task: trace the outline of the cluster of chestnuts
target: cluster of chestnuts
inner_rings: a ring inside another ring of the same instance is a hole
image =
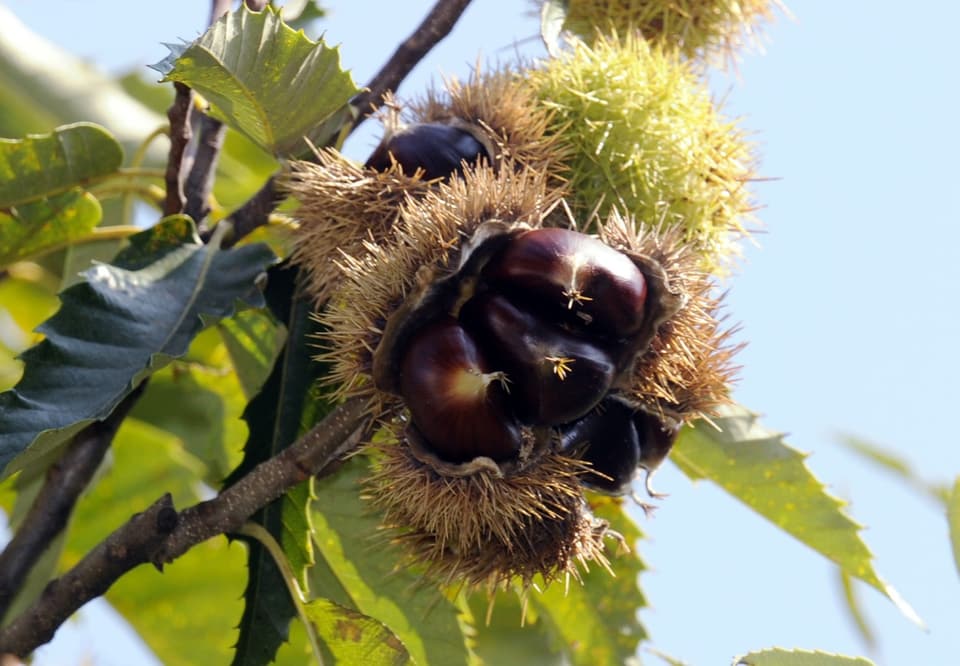
[[[523,445],[522,427],[555,430],[555,444],[562,453],[588,461],[592,470],[583,477],[584,485],[607,492],[625,493],[641,460],[640,431],[647,437],[665,437],[650,416],[610,390],[629,375],[646,315],[647,281],[640,269],[624,254],[583,233],[556,227],[525,231],[506,240],[452,304],[457,311],[442,311],[412,333],[401,351],[399,391],[411,413],[413,424],[435,455],[450,463],[463,463],[483,455],[499,462],[517,458]]]
[[[523,444],[523,427],[552,431],[555,449],[590,465],[581,480],[586,488],[614,494],[626,493],[641,463],[643,449],[668,450],[676,431],[611,389],[628,381],[635,357],[650,340],[646,332],[648,285],[643,271],[627,255],[586,234],[566,228],[538,228],[504,239],[475,276],[471,275],[431,320],[419,321],[414,333],[407,332],[399,357],[399,392],[411,413],[413,427],[428,449],[446,463],[465,463],[482,456],[500,463],[518,458]],[[488,151],[469,129],[440,123],[420,123],[397,129],[380,143],[365,165],[381,171],[396,166],[406,173],[433,179],[448,178],[491,158]]]
[[[449,90],[450,100],[428,99],[412,124],[388,123],[385,138],[361,168],[331,149],[318,153],[318,164],[296,163],[285,185],[301,202],[301,227],[295,259],[307,269],[324,328],[322,357],[332,364],[328,377],[342,397],[364,397],[385,433],[369,446],[373,472],[366,484],[367,494],[410,556],[444,580],[490,586],[577,573],[578,563],[606,562],[603,543],[609,527],[592,515],[583,488],[616,495],[628,493],[638,469],[652,470],[664,459],[682,422],[723,398],[727,373],[713,297],[679,234],[649,228],[617,215],[595,224],[596,236],[578,231],[574,220],[553,214],[566,193],[559,168],[565,153],[546,135],[548,113],[510,76],[494,76]]]

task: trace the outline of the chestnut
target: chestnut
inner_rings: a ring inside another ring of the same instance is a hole
[[[462,174],[462,162],[473,166],[483,157],[490,159],[486,149],[470,132],[450,125],[438,123],[420,123],[403,128],[385,139],[374,151],[368,159],[365,166],[381,171],[387,171],[395,160],[406,175],[412,176],[418,169],[422,169],[424,179],[448,178],[454,172]]]
[[[652,489],[651,482],[651,476],[668,455],[679,433],[679,427],[667,425],[655,416],[639,409],[633,418],[640,442],[640,458],[637,465],[646,470],[645,488],[651,497],[658,497],[663,496]]]
[[[484,277],[498,287],[522,290],[533,304],[539,303],[558,313],[566,311],[578,327],[616,338],[628,337],[639,330],[643,324],[647,287],[645,276],[629,257],[591,236],[563,228],[540,228],[517,235],[484,269]]]
[[[621,495],[628,492],[641,458],[641,446],[634,420],[634,409],[625,401],[614,395],[608,395],[594,410],[575,422],[560,429],[560,452],[590,463],[592,469],[581,477],[581,483],[588,488],[608,494]]]
[[[521,420],[536,425],[557,425],[575,420],[590,411],[610,389],[616,370],[613,360],[606,351],[516,306],[507,297],[491,292],[484,292],[467,300],[460,312],[460,320],[489,355],[495,367],[505,373],[508,379],[511,402]]]
[[[520,427],[505,405],[504,374],[491,371],[488,363],[472,338],[453,317],[445,316],[425,326],[413,335],[403,353],[400,371],[400,392],[411,414],[413,423],[436,455],[447,462],[462,463],[483,455],[500,462],[519,453],[521,443]]]

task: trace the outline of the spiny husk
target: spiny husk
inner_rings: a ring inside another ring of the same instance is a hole
[[[578,219],[597,209],[603,218],[615,206],[646,225],[680,226],[686,242],[693,245],[702,256],[702,265],[709,270],[727,269],[739,252],[735,241],[745,233],[754,207],[745,184],[753,177],[754,157],[741,129],[717,113],[707,88],[681,56],[650,46],[636,35],[597,38],[592,46],[579,43],[573,49],[529,72],[526,79],[547,108],[552,109],[551,130],[572,156],[566,162],[571,204]]]
[[[437,184],[417,198],[408,198],[401,207],[399,216],[388,237],[377,243],[365,242],[360,253],[344,252],[338,262],[338,288],[333,292],[329,306],[318,317],[328,331],[320,342],[324,350],[319,357],[332,364],[329,381],[342,397],[364,395],[378,403],[379,408],[386,409],[395,400],[376,390],[371,380],[373,355],[382,337],[387,318],[416,287],[446,276],[456,269],[461,247],[481,223],[492,220],[538,228],[547,212],[556,205],[558,192],[547,186],[547,175],[529,170],[518,171],[512,166],[495,173],[489,168],[465,171],[464,177]]]
[[[582,463],[549,452],[509,475],[502,476],[486,470],[460,477],[443,476],[413,455],[409,446],[398,444],[378,446],[374,474],[367,483],[370,498],[384,513],[383,523],[405,549],[411,562],[426,566],[430,574],[447,583],[463,581],[470,586],[492,588],[518,578],[528,585],[537,574],[549,581],[565,573],[579,577],[578,567],[593,561],[609,567],[603,553],[606,524],[593,518],[587,510],[577,476],[585,471]]]
[[[557,136],[548,132],[550,125],[550,111],[541,104],[529,86],[525,85],[517,72],[505,69],[484,74],[478,66],[466,83],[454,79],[446,81],[443,90],[431,90],[422,98],[411,103],[410,113],[414,122],[448,122],[456,120],[472,124],[482,129],[495,149],[494,163],[495,169],[505,162],[525,168],[539,171],[549,175],[552,187],[563,187],[560,172],[566,156]]]
[[[650,257],[659,263],[667,274],[671,291],[684,297],[684,304],[674,315],[660,326],[648,350],[636,360],[628,393],[648,411],[669,425],[677,425],[714,412],[720,406],[729,402],[729,390],[737,369],[730,360],[739,348],[729,340],[733,330],[725,328],[719,315],[722,297],[717,295],[712,277],[699,266],[698,256],[683,240],[681,231],[676,227],[650,227],[639,225],[613,210],[603,223],[598,224],[600,237],[614,248]]]
[[[300,204],[295,214],[299,221],[292,260],[305,268],[307,273],[307,290],[318,304],[325,303],[334,287],[340,272],[336,264],[342,253],[362,253],[364,241],[377,241],[385,236],[398,217],[400,205],[407,197],[422,194],[431,186],[417,176],[409,177],[396,167],[384,172],[363,168],[333,149],[324,149],[317,152],[316,162],[293,161],[280,180],[279,186],[297,199]]]
[[[774,7],[786,10],[780,2],[768,0],[570,0],[564,28],[589,42],[594,40],[599,32],[624,34],[636,33],[652,44],[669,49],[675,49],[687,57],[712,60],[718,57],[725,62],[732,60],[743,46],[759,46],[758,27],[774,18]]]

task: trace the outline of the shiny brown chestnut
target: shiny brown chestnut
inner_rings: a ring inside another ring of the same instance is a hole
[[[560,452],[590,463],[592,469],[581,477],[581,483],[586,487],[606,494],[621,495],[628,492],[641,459],[641,447],[634,421],[634,408],[616,395],[608,395],[596,408],[577,421],[560,429]]]
[[[520,451],[521,435],[519,424],[505,406],[504,374],[491,371],[488,363],[472,338],[453,317],[444,316],[421,329],[412,336],[404,353],[401,365],[400,388],[402,396],[411,413],[413,423],[439,458],[452,463],[466,462],[483,455],[499,462],[514,456]]]
[[[627,337],[637,332],[644,324],[647,284],[644,275],[629,257],[591,236],[563,228],[540,228],[520,234],[484,268],[484,277],[495,285],[515,289],[524,294],[531,303],[545,306],[562,315],[565,310],[579,328],[615,338]]]
[[[379,171],[386,171],[395,160],[406,175],[412,176],[420,168],[425,179],[446,178],[455,173],[462,173],[463,163],[474,166],[481,159],[490,157],[482,144],[469,131],[449,125],[438,123],[421,123],[402,128],[384,140],[367,159],[366,166]]]
[[[509,382],[510,401],[518,416],[527,423],[553,426],[573,421],[590,411],[608,392],[616,372],[614,362],[607,352],[530,313],[522,311],[504,296],[489,291],[470,298],[460,311],[460,321],[489,355],[494,367],[504,372]]]

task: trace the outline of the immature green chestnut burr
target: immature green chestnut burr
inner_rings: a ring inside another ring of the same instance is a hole
[[[754,41],[758,25],[773,18],[773,7],[782,5],[775,0],[569,0],[564,27],[588,42],[594,41],[598,33],[639,34],[648,42],[664,49],[675,49],[690,58],[721,56],[725,60],[734,57],[737,49]]]
[[[743,131],[716,109],[707,87],[692,65],[679,55],[650,44],[633,32],[616,36],[600,35],[589,45],[581,43],[529,71],[524,80],[552,113],[549,132],[567,153],[562,162],[575,215],[586,222],[594,209],[599,223],[615,210],[647,225],[683,230],[682,243],[693,246],[701,256],[701,267],[711,270],[728,268],[739,253],[737,242],[752,225],[752,212],[756,207],[746,186],[754,174],[754,155]]]

